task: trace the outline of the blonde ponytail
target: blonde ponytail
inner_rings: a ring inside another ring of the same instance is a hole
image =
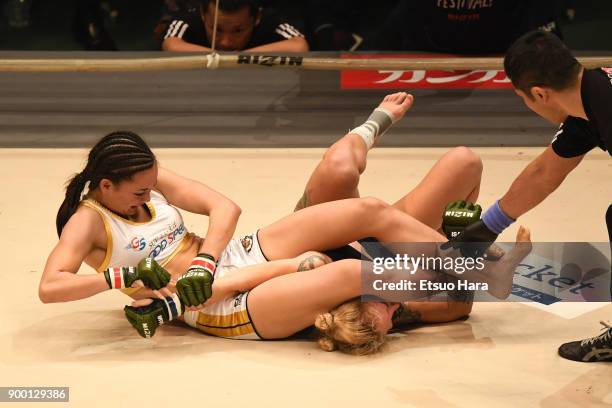
[[[344,303],[330,312],[318,315],[315,320],[315,327],[320,331],[320,337],[318,341],[318,346],[325,351],[331,351],[338,350],[349,354],[360,355],[366,355],[374,353],[380,349],[385,341],[385,336],[375,329],[372,316],[369,316],[364,310],[364,304],[358,299]]]

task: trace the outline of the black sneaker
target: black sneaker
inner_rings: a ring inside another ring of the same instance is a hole
[[[558,352],[560,356],[570,360],[585,362],[612,362],[612,326],[602,321],[601,323],[604,325],[604,331],[600,335],[580,341],[569,342],[564,344],[559,347]]]

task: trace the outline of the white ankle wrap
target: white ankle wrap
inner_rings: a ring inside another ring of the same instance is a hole
[[[394,122],[393,116],[390,112],[383,108],[378,107],[374,110],[365,123],[350,131],[350,133],[354,133],[360,135],[364,141],[368,150],[372,148],[378,138],[384,134],[391,126]]]

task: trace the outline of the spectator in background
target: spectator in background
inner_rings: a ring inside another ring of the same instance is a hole
[[[117,46],[108,29],[109,20],[116,18],[117,13],[115,5],[108,1],[94,0],[77,0],[76,7],[72,28],[73,35],[76,41],[83,46],[84,49],[98,51],[117,51]]]
[[[197,8],[193,0],[164,0],[160,19],[153,31],[157,43],[160,48],[166,31],[176,15],[189,12],[189,10]]]
[[[304,3],[307,8],[304,13],[307,17],[309,32],[308,36],[312,50],[330,51],[335,50],[354,51],[359,49],[364,39],[377,30],[384,23],[385,18],[398,2],[397,0],[379,0],[375,2],[357,2],[349,0],[306,0]]]
[[[30,13],[32,6],[33,0],[5,0],[4,2],[0,0],[0,17],[4,14],[7,19],[8,25],[13,28],[25,28],[30,26]]]
[[[304,19],[308,9],[308,0],[295,0],[291,1],[285,0],[260,0],[260,5],[266,10],[274,10],[275,13],[281,15],[300,31],[305,34],[306,38],[309,40],[309,36],[306,34],[305,29]]]
[[[570,22],[573,21],[576,17],[577,0],[557,0],[560,5],[561,10],[562,8],[562,13],[565,18]]]
[[[318,50],[324,51],[341,50],[353,51],[357,49],[363,41],[363,37],[352,29],[350,22],[351,14],[350,0],[309,0],[309,10],[308,10],[311,33],[310,37],[312,48]]]
[[[505,52],[514,41],[524,33],[538,28],[561,35],[556,21],[555,4],[556,0],[402,0],[390,14],[380,30],[371,42],[365,43],[363,48],[371,50],[412,50],[458,54],[492,54]]]
[[[279,16],[260,6],[260,0],[220,0],[216,39],[216,49],[226,51],[235,51],[244,50],[266,52],[308,52],[308,44],[301,32]],[[213,30],[216,6],[216,0],[199,0],[196,6],[185,13],[178,14],[170,23],[164,35],[161,48],[166,51],[210,51],[212,46]]]

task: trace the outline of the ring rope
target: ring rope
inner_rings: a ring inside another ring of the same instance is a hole
[[[216,0],[215,14],[214,18],[213,31],[213,35],[211,47],[213,53],[215,53],[216,47],[217,26],[218,22],[219,6],[219,0]]]
[[[476,58],[391,58],[371,59],[329,58],[289,55],[233,54],[220,55],[216,52],[204,55],[178,56],[154,58],[69,59],[0,59],[0,72],[131,72],[177,70],[232,68],[272,67],[296,69],[323,70],[395,70],[399,71],[422,70],[464,70],[468,71],[485,70],[503,70],[503,59],[498,57]],[[602,57],[583,57],[577,59],[587,68],[595,68],[612,66],[612,55]]]

